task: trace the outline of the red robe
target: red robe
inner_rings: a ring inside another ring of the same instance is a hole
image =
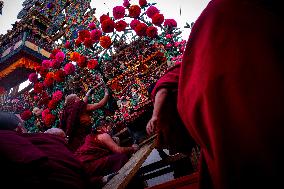
[[[228,189],[237,188],[276,188],[277,183],[283,187],[284,163],[284,53],[283,49],[284,39],[283,16],[277,1],[269,0],[212,0],[198,19],[193,28],[185,51],[182,65],[179,85],[178,108],[181,117],[192,136],[201,145],[204,167],[208,169],[209,177],[201,182],[208,184],[202,188]],[[211,179],[213,186],[208,186]]]

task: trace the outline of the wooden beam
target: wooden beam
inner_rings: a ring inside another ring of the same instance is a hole
[[[141,166],[146,159],[154,148],[155,147],[155,143],[152,139],[152,141],[149,141],[149,143],[143,145],[130,159],[119,171],[117,175],[112,178],[103,188],[104,189],[122,189],[126,188],[129,183]]]

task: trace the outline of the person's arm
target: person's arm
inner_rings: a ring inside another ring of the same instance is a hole
[[[93,93],[94,89],[100,86],[101,84],[102,86],[102,82],[99,83],[95,86],[89,90],[88,91],[83,99],[83,100],[86,104],[88,101],[88,97]]]
[[[98,140],[99,140],[104,144],[105,144],[107,148],[111,150],[112,152],[117,153],[133,153],[138,150],[138,146],[134,146],[134,145],[130,147],[122,147],[116,144],[110,135],[106,133],[98,135]]]
[[[97,103],[91,104],[87,104],[87,111],[92,111],[100,108],[104,106],[107,102],[109,98],[109,94],[107,89],[105,89],[105,94],[104,98]]]
[[[156,93],[155,97],[154,108],[153,113],[151,118],[147,124],[146,129],[148,134],[152,134],[152,133],[156,132],[159,122],[161,109],[163,104],[164,103],[168,93],[168,90],[166,88],[162,88]]]

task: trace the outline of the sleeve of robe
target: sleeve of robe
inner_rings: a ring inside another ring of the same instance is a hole
[[[178,109],[182,119],[195,140],[201,145],[203,159],[208,169],[209,175],[213,182],[214,188],[219,189],[250,188],[276,188],[277,183],[283,186],[284,158],[284,60],[284,39],[283,18],[278,1],[256,0],[212,0],[196,22],[192,30],[184,55],[181,70],[179,86]],[[205,180],[201,182],[210,182]]]

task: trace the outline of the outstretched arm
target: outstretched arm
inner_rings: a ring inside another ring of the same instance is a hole
[[[95,89],[104,83],[101,82],[99,83],[95,86],[89,90],[88,91],[83,99],[83,100],[86,104],[88,101],[88,97],[93,93],[94,89]]]
[[[132,153],[138,150],[138,146],[126,147],[122,147],[116,144],[109,134],[105,133],[103,134],[98,135],[98,140],[99,140],[104,144],[105,144],[107,148],[111,150],[112,152],[117,153]]]
[[[105,88],[105,93],[104,98],[97,103],[92,104],[88,104],[87,106],[87,110],[90,111],[92,111],[100,108],[104,106],[107,102],[109,98],[109,94],[108,89]]]
[[[151,134],[157,131],[158,123],[159,125],[160,114],[162,106],[164,103],[168,93],[168,90],[166,88],[162,88],[156,93],[155,97],[154,108],[153,112],[152,117],[147,124],[147,125],[146,129],[148,134]]]

